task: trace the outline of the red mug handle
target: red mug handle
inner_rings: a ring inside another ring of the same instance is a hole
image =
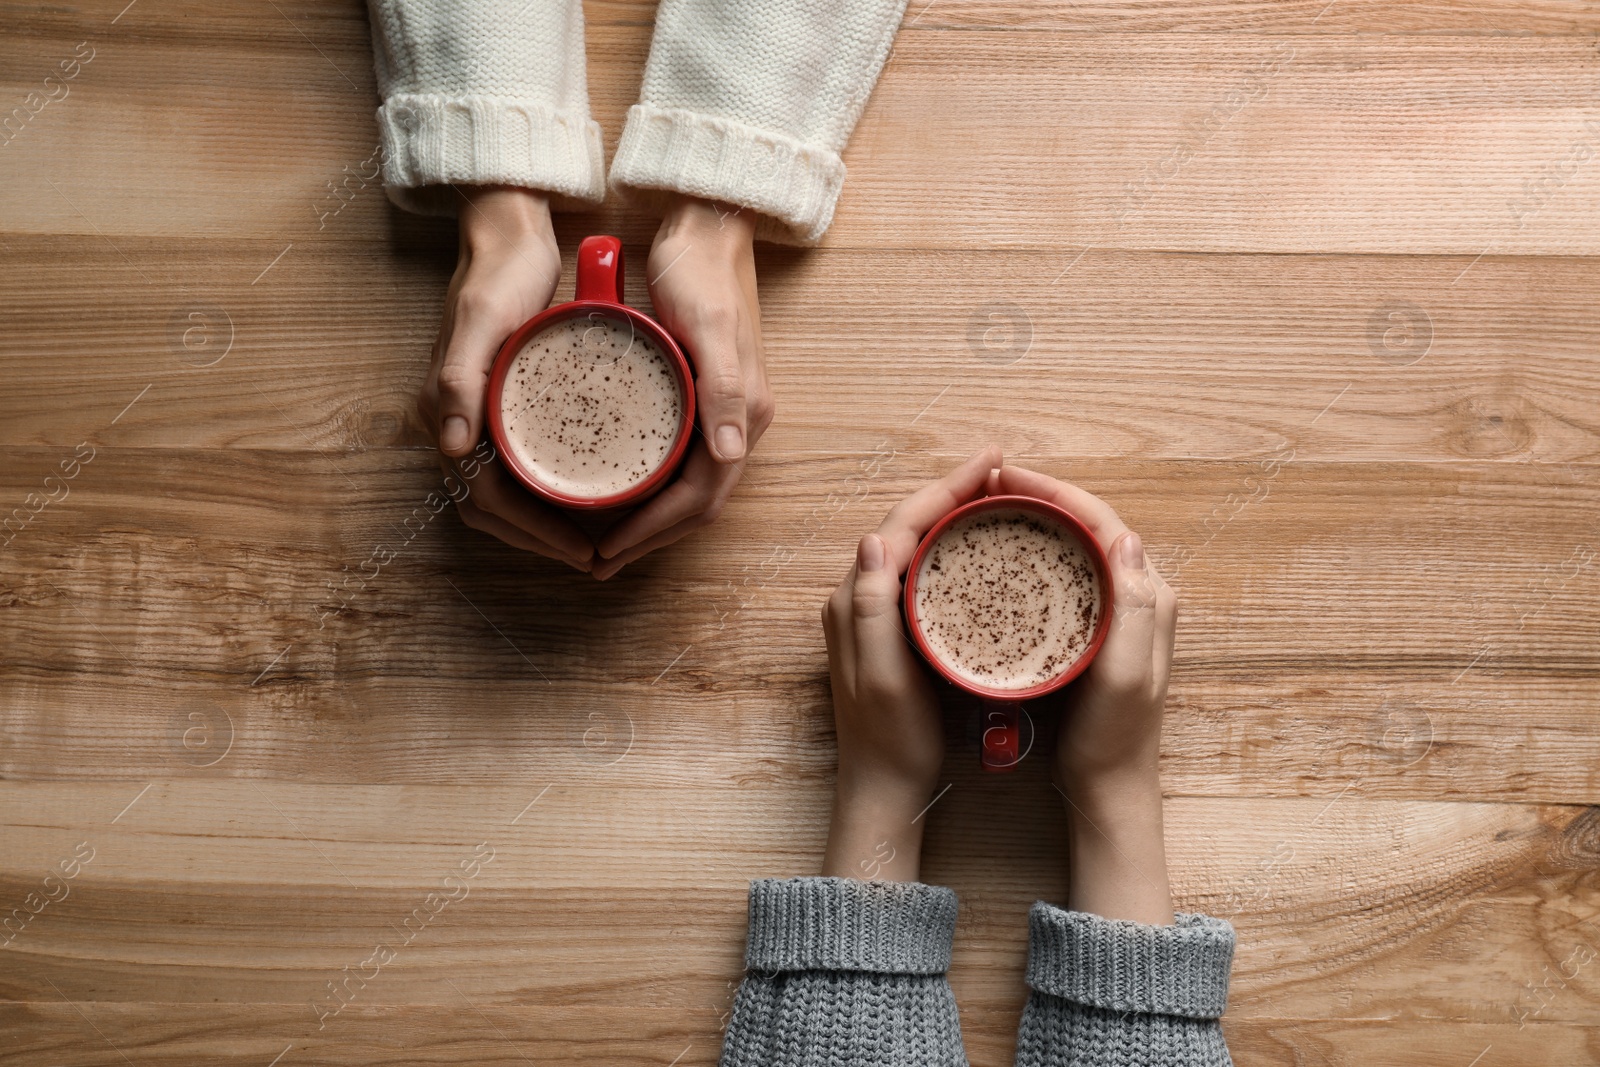
[[[1020,704],[983,700],[980,709],[980,763],[985,771],[1002,772],[1013,770],[1021,759]]]
[[[576,289],[575,299],[581,301],[589,300],[617,304],[623,303],[623,256],[621,240],[610,236],[590,236],[583,239],[578,250]]]

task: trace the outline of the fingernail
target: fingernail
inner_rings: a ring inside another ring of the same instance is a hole
[[[1123,564],[1128,568],[1137,569],[1144,569],[1144,555],[1139,535],[1135,533],[1130,533],[1124,538],[1121,548],[1121,556]]]
[[[717,429],[715,439],[717,449],[722,458],[728,461],[735,461],[741,458],[744,452],[744,435],[738,426],[734,424],[725,424]]]
[[[858,551],[858,562],[861,570],[865,573],[877,572],[885,567],[886,559],[886,549],[883,540],[875,535],[868,535],[861,540]]]
[[[450,416],[445,420],[441,433],[440,445],[443,450],[449,453],[456,453],[465,449],[469,444],[468,440],[469,426],[467,420],[460,416]]]

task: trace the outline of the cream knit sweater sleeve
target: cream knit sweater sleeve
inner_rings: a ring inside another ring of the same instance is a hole
[[[399,207],[426,214],[453,214],[455,200],[447,184],[507,184],[550,191],[560,201],[598,202],[604,195],[604,168],[599,126],[590,118],[585,69],[582,0],[369,0],[377,82],[383,102],[378,112],[387,194]]]
[[[907,0],[661,0],[639,103],[631,109],[609,176],[613,185],[637,198],[650,199],[667,189],[740,205],[763,215],[757,236],[788,243],[814,243],[828,228],[846,171],[840,156],[884,64]]]

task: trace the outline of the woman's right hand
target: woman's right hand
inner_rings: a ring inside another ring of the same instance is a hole
[[[485,436],[489,372],[499,348],[514,330],[550,304],[561,275],[561,261],[544,193],[513,187],[460,187],[458,264],[450,283],[432,365],[416,406],[424,425],[438,442],[444,471],[461,476],[470,491],[457,503],[463,522],[511,545],[556,559],[587,573],[595,555],[592,542],[569,518],[524,490],[498,461],[482,464],[469,478],[457,464],[473,465],[469,457]]]
[[[1174,916],[1164,850],[1159,758],[1162,721],[1173,651],[1177,608],[1176,595],[1146,558],[1141,541],[1105,502],[1076,486],[1022,468],[1003,467],[995,480],[999,492],[1032,496],[1055,503],[1082,521],[1103,549],[1110,564],[1114,604],[1108,635],[1090,667],[1067,689],[1054,766],[1055,781],[1065,800],[1071,856],[1068,905],[1077,910],[1150,924],[1171,924]]]
[[[1002,462],[1001,450],[991,445],[942,478],[899,502],[857,548],[856,564],[823,608],[839,752],[835,804],[822,874],[865,879],[917,880],[923,822],[918,817],[930,801],[944,755],[944,733],[938,700],[926,668],[904,632],[900,603],[903,577],[923,536],[952,509],[982,494],[994,471]]]

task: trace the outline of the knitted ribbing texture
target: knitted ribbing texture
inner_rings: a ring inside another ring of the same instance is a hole
[[[1230,1067],[1231,1061],[1217,1019],[1225,1009],[1235,936],[1230,924],[1207,916],[1179,913],[1172,926],[1156,926],[1067,911],[1039,901],[1031,910],[1028,981],[1033,990],[1019,1026],[1016,1067]]]
[[[757,236],[787,243],[814,243],[829,226],[844,177],[841,153],[880,74],[906,6],[906,0],[661,0],[639,104],[631,110],[611,167],[610,183],[637,201],[656,199],[661,190],[673,190],[740,205],[760,213]]]
[[[448,184],[505,184],[549,191],[559,206],[597,202],[604,196],[604,168],[600,129],[589,116],[581,0],[369,0],[377,79],[383,102],[378,112],[386,193],[401,208],[425,214],[454,215],[457,201]]]
[[[746,974],[736,997],[721,1056],[720,1067],[966,1067],[956,1004],[943,972],[949,964],[957,901],[952,890],[915,883],[867,882],[833,877],[753,881],[750,892]]]

